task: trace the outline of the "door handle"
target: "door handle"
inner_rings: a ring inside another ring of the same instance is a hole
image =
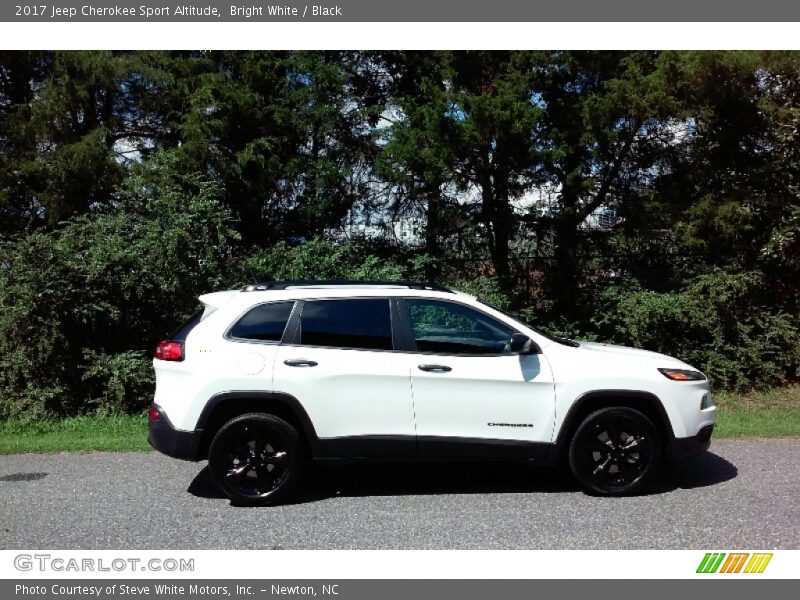
[[[428,372],[435,372],[439,373],[448,372],[452,370],[452,368],[448,366],[444,365],[436,364],[422,364],[417,367],[421,370]]]
[[[319,365],[316,361],[299,358],[300,359],[288,359],[284,361],[285,365],[293,367],[313,367]]]

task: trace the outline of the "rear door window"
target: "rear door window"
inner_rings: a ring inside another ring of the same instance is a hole
[[[389,298],[374,298],[376,299],[305,300],[300,320],[300,345],[335,347],[347,349],[371,349],[388,350],[392,349],[392,335]]]

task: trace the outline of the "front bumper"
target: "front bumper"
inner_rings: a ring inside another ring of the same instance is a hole
[[[166,415],[160,407],[154,406],[158,411],[161,417],[157,420],[149,419],[149,426],[148,441],[154,449],[170,457],[191,461],[200,460],[198,456],[203,430],[184,431],[174,428]]]
[[[701,428],[695,436],[684,438],[674,438],[672,441],[668,450],[668,457],[670,461],[677,461],[699,454],[708,450],[711,443],[711,438],[714,428],[714,424],[710,424]]]

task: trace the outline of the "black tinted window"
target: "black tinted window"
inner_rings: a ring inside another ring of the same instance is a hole
[[[424,352],[432,352],[448,354],[500,354],[510,352],[510,339],[515,330],[500,322],[478,311],[459,304],[440,301],[407,299],[405,303],[407,307],[416,342],[417,350]]]
[[[304,303],[301,319],[301,344],[306,345],[359,349],[392,349],[390,311],[388,299],[356,299],[354,300],[328,300],[308,301]]]
[[[279,302],[259,305],[250,310],[236,323],[230,331],[230,336],[235,338],[265,341],[280,341],[293,306],[293,302]]]

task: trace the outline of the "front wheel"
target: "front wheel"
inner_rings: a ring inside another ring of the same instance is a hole
[[[287,422],[273,415],[252,413],[239,416],[227,422],[216,434],[211,443],[209,454],[209,468],[211,479],[234,503],[245,505],[267,505],[282,502],[292,494],[300,477],[303,462],[300,439],[296,430]]]
[[[568,457],[571,470],[578,481],[587,491],[605,496],[633,494],[643,491],[655,476],[661,463],[661,437],[649,418],[637,410],[625,407],[612,407],[598,410],[587,416],[577,429],[570,443]]]

